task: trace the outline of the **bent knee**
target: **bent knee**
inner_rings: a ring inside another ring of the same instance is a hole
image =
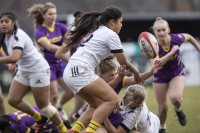
[[[171,97],[171,100],[173,104],[180,104],[182,101],[182,97],[180,96],[176,97]]]
[[[8,102],[11,106],[15,106],[19,104],[21,101],[21,100],[8,97]]]
[[[112,97],[112,99],[110,101],[111,104],[116,107],[117,106],[118,106],[120,101],[118,96],[116,96]]]

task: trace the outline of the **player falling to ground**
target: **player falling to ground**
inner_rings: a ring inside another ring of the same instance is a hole
[[[13,113],[10,113],[1,117],[0,118],[0,131],[3,133],[34,133],[35,131],[35,126],[36,122],[34,118],[29,115],[25,113],[20,111],[17,111]],[[59,133],[56,127],[52,122],[53,121],[47,120],[44,125],[43,128],[42,133]],[[36,106],[35,105],[34,109],[39,112],[42,113],[40,109]]]
[[[105,123],[105,126],[109,133],[130,133],[128,132],[134,133],[132,132],[137,133],[137,131],[141,133],[158,133],[159,131],[160,121],[158,117],[154,113],[150,112],[147,106],[144,101],[145,99],[145,93],[144,88],[140,85],[132,85],[128,87],[123,98],[123,100],[120,105],[123,112],[123,119],[117,128],[113,126],[112,121],[107,120]]]

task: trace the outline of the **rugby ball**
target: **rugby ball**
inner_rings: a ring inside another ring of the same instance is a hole
[[[147,32],[143,32],[139,35],[138,40],[138,44],[139,48],[144,56],[150,59],[154,59],[157,56],[159,47],[158,48],[158,43],[156,38],[151,33]]]

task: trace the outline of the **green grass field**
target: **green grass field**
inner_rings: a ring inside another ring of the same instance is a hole
[[[183,103],[182,107],[186,115],[188,120],[188,124],[187,125],[183,127],[180,125],[179,125],[177,117],[174,112],[173,107],[170,101],[169,102],[169,106],[167,122],[167,133],[200,133],[200,96],[199,98],[200,91],[200,87],[192,87],[190,88],[186,88],[184,92]],[[157,109],[157,105],[153,92],[151,88],[148,88],[147,91],[147,97],[146,102],[149,108],[152,112],[156,113]],[[9,106],[7,102],[7,97],[5,94],[4,99],[5,103],[7,113],[15,111],[15,109]],[[67,113],[73,106],[73,99],[67,103],[64,107]],[[31,94],[25,97],[25,99],[33,105],[34,105],[34,102]],[[120,95],[120,97],[121,99],[124,92],[124,90],[123,90]]]

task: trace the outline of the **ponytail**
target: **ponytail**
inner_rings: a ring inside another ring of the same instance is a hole
[[[81,39],[87,35],[87,33],[91,32],[98,28],[98,26],[99,26],[97,21],[96,20],[100,15],[100,13],[98,12],[89,12],[91,13],[87,13],[82,16],[74,23],[72,27],[76,27],[75,30],[70,30],[68,34],[69,35],[67,39],[66,38],[67,43],[70,48],[76,47],[77,45],[81,40]]]
[[[111,19],[117,20],[118,19],[121,17],[122,17],[122,12],[118,9],[115,7],[108,7],[105,11],[101,12],[90,12],[85,14],[74,23],[72,27],[76,27],[75,30],[73,30],[69,31],[68,35],[69,35],[67,39],[66,38],[67,47],[71,48],[70,49],[77,46],[83,37],[84,37],[90,32],[92,32],[98,28],[100,24],[106,26]]]

